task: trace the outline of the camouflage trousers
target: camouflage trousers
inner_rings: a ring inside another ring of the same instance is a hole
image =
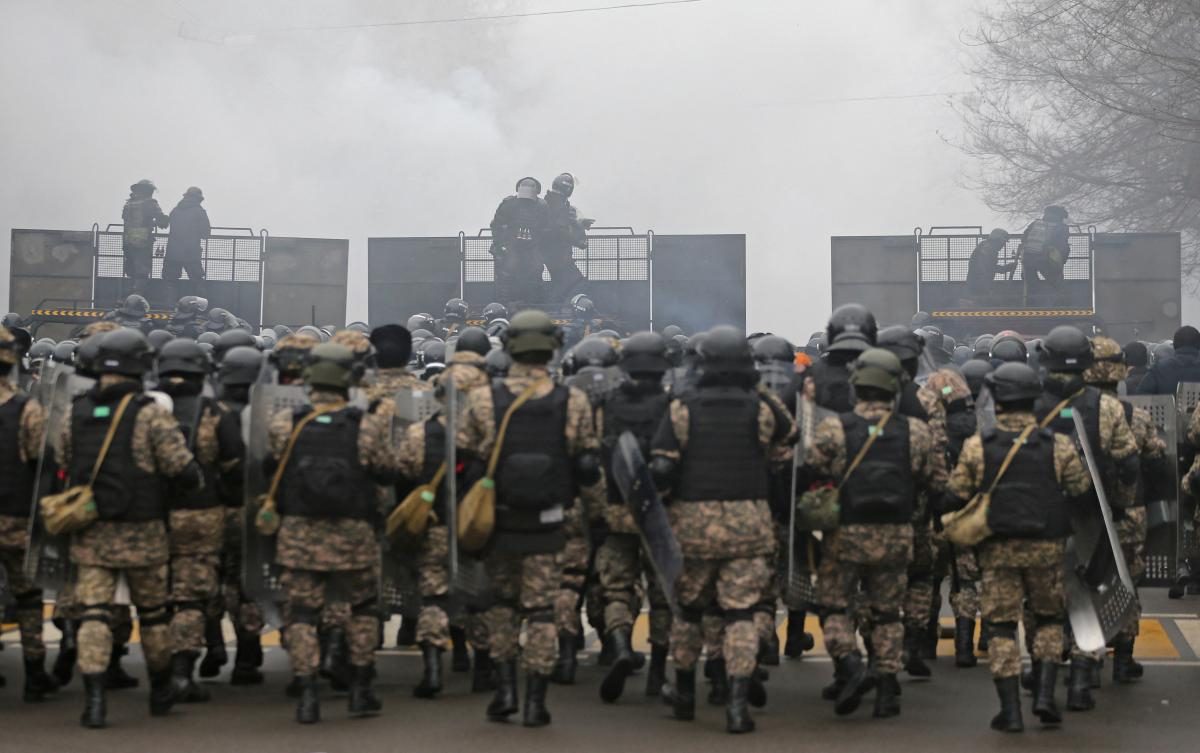
[[[74,580],[69,580],[55,595],[54,607],[51,618],[57,623],[62,620],[80,620],[83,613],[82,605],[77,601],[75,594],[75,584]],[[113,644],[122,646],[128,643],[132,634],[132,611],[128,604],[118,604],[111,607],[109,623],[113,638]]]
[[[832,658],[839,659],[857,651],[854,619],[850,611],[861,586],[863,602],[869,610],[871,628],[870,641],[879,671],[886,674],[895,674],[901,669],[904,629],[901,619],[901,609],[905,598],[908,572],[913,555],[913,534],[910,525],[854,525],[843,527],[825,538],[824,556],[818,571],[817,600],[824,620],[822,625],[825,643]]]
[[[373,567],[355,570],[335,571],[320,571],[285,569],[282,575],[282,586],[287,599],[288,624],[285,629],[286,645],[294,674],[301,677],[317,673],[320,657],[318,628],[326,602],[326,588],[336,589],[350,608],[347,633],[351,664],[355,666],[368,666],[373,664],[379,629],[378,600],[378,572]]]
[[[559,593],[563,575],[559,553],[527,554],[508,552],[494,552],[487,556],[485,564],[495,602],[484,614],[492,658],[498,661],[514,660],[520,651],[521,626],[525,623],[526,633],[523,660],[526,671],[538,675],[552,674],[557,654],[557,632],[555,624],[555,601]]]
[[[1145,573],[1145,550],[1147,530],[1145,507],[1136,507],[1125,511],[1124,518],[1117,523],[1118,537],[1135,588]],[[1139,634],[1140,630],[1141,606],[1139,601],[1131,620],[1118,636],[1122,639],[1135,639]]]
[[[579,503],[567,510],[564,526],[567,542],[559,556],[562,570],[562,581],[554,603],[555,626],[560,634],[579,636],[582,631],[580,609],[585,603],[589,624],[598,627],[603,623],[603,608],[602,590],[598,580],[590,570],[591,558],[590,540],[584,527],[583,514]]]
[[[928,617],[932,618],[940,612],[941,598],[941,582],[948,574],[951,583],[949,601],[955,618],[975,620],[980,613],[979,595],[977,585],[981,576],[975,551],[969,548],[965,549],[953,546],[941,536],[935,536],[933,540],[935,551],[935,557],[932,580],[932,606]]]
[[[1064,542],[1060,541],[1005,540],[984,542],[977,550],[982,571],[981,592],[982,617],[989,629],[989,664],[993,678],[1019,676],[1021,668],[1020,647],[1017,640],[1017,627],[1022,618],[1022,610],[1027,608],[1033,629],[1032,654],[1035,661],[1060,661],[1063,649],[1066,602],[1063,575]]]
[[[205,553],[172,555],[170,563],[171,599],[174,611],[170,625],[171,644],[174,652],[199,651],[205,647],[205,612],[219,591],[218,569],[220,554],[215,552]]]
[[[421,605],[417,623],[416,641],[420,644],[429,644],[445,650],[451,647],[450,620],[447,610],[449,594],[449,539],[448,528],[444,525],[433,525],[428,528],[417,554],[417,576]]]
[[[168,669],[171,657],[170,618],[168,599],[168,565],[164,563],[145,567],[118,569],[87,565],[78,566],[73,595],[82,611],[78,637],[78,664],[81,674],[101,673],[107,668],[118,627],[114,625],[112,603],[116,593],[119,575],[124,574],[133,603],[137,607],[142,649],[149,671],[153,673]]]
[[[261,633],[264,628],[264,619],[260,607],[244,593],[242,585],[243,567],[243,536],[244,514],[242,508],[226,508],[225,527],[219,567],[220,593],[212,602],[209,609],[209,617],[219,618],[224,613],[228,613],[239,635]]]
[[[760,639],[754,620],[754,608],[762,599],[763,592],[770,578],[771,564],[767,556],[727,559],[705,559],[685,558],[682,571],[676,584],[676,595],[682,618],[673,622],[671,629],[671,652],[677,668],[684,670],[694,669],[705,643],[704,615],[714,605],[722,611],[724,632],[721,650],[729,676],[748,677],[755,669]]]
[[[924,629],[933,616],[934,592],[934,569],[936,554],[930,525],[927,521],[913,524],[913,555],[907,569],[907,583],[903,601],[903,625],[910,629]]]
[[[646,581],[646,593],[650,604],[649,623],[649,639],[651,644],[665,647],[669,643],[671,623],[670,606],[642,549],[640,536],[627,534],[609,533],[597,554],[596,565],[604,606],[604,626],[607,633],[617,629],[631,629],[641,606],[640,582],[644,574]]]
[[[45,647],[42,636],[43,630],[43,592],[26,577],[23,568],[25,553],[24,548],[8,547],[0,547],[0,568],[6,572],[8,591],[14,599],[22,649],[25,658],[36,660],[45,656]]]

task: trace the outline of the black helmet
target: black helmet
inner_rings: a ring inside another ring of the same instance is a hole
[[[465,321],[469,312],[469,305],[463,298],[452,298],[445,303],[444,310],[444,317],[447,321],[460,323]]]
[[[990,361],[983,359],[970,359],[966,363],[962,364],[961,369],[963,375],[973,396],[977,397],[985,382],[985,378],[993,369]]]
[[[842,305],[833,311],[826,328],[826,336],[829,344],[826,349],[830,351],[840,350],[861,351],[873,346],[876,340],[878,329],[874,315],[864,306],[854,303]]]
[[[183,315],[193,315],[207,311],[209,303],[207,299],[198,296],[190,295],[179,298],[175,307],[175,313]]]
[[[288,326],[280,324],[272,327],[277,339],[281,339],[287,335],[292,334],[293,330]]]
[[[562,343],[562,334],[560,329],[543,311],[533,309],[518,312],[512,319],[509,328],[505,334],[505,348],[512,355],[527,353],[541,353],[552,354]]]
[[[1045,208],[1043,215],[1044,220],[1059,222],[1064,221],[1069,215],[1068,211],[1063,207],[1059,205],[1050,205]]]
[[[156,351],[161,350],[162,347],[175,338],[175,335],[166,330],[160,329],[154,329],[147,334],[147,338],[151,345]]]
[[[542,185],[539,180],[531,176],[527,176],[518,180],[515,185],[514,190],[519,191],[521,184],[526,181],[532,181],[535,186],[535,190],[536,194],[541,194],[542,190]]]
[[[854,360],[849,381],[854,387],[871,387],[895,396],[900,390],[905,372],[899,358],[892,351],[882,348],[868,348]]]
[[[932,325],[933,321],[934,321],[932,315],[924,311],[918,311],[911,319],[910,324],[912,329],[920,329]]]
[[[144,317],[149,311],[150,306],[146,298],[138,294],[132,294],[127,296],[121,307],[120,312],[123,316],[140,318]]]
[[[957,345],[954,349],[952,355],[952,362],[959,366],[963,366],[971,360],[972,353],[971,348],[965,345]]]
[[[369,325],[365,322],[360,321],[356,321],[348,324],[345,329],[359,332],[365,334],[369,334],[371,330]]]
[[[504,334],[508,331],[510,324],[508,318],[501,317],[493,319],[489,322],[486,331],[489,337],[494,337],[503,339]]]
[[[680,326],[672,324],[665,327],[662,331],[662,336],[668,340],[675,337],[675,336],[684,334],[683,330]]]
[[[677,367],[682,363],[683,349],[687,341],[687,337],[681,334],[669,338],[665,338],[666,357],[670,367]]]
[[[619,360],[619,355],[611,342],[607,339],[593,335],[586,338],[572,348],[571,353],[575,371],[585,366],[602,367],[609,367],[617,364]]]
[[[508,309],[502,304],[497,302],[493,302],[486,305],[482,312],[482,317],[485,322],[489,324],[498,319],[508,319]]]
[[[1009,335],[998,338],[991,343],[989,357],[994,360],[1010,363],[1026,363],[1028,359],[1028,351],[1024,341],[1020,337]]]
[[[490,351],[485,357],[485,367],[490,377],[497,378],[501,378],[507,375],[508,371],[512,364],[512,360],[507,351],[498,348]]]
[[[321,329],[313,325],[304,325],[295,332],[298,334],[305,334],[315,339],[319,342],[325,342],[328,338],[328,334]]]
[[[552,190],[568,197],[572,195],[576,182],[574,176],[569,173],[562,173],[552,180]]]
[[[159,375],[181,374],[205,375],[209,373],[212,365],[208,355],[202,347],[196,341],[186,338],[176,338],[167,343],[162,347],[157,356],[157,367]]]
[[[198,342],[216,346],[215,345],[220,336],[217,332],[211,331],[203,332],[196,338]]]
[[[427,366],[434,364],[440,364],[444,365],[446,362],[446,344],[439,339],[431,339],[422,344],[419,351],[421,364]]]
[[[1082,331],[1072,325],[1061,325],[1052,329],[1041,343],[1039,351],[1039,363],[1049,371],[1072,372],[1083,372],[1091,365],[1093,360],[1091,344]]]
[[[151,194],[158,189],[155,184],[148,179],[142,179],[131,185],[130,189],[132,193],[138,193],[147,195]]]
[[[133,377],[141,377],[150,369],[153,358],[153,351],[146,337],[137,329],[123,328],[101,335],[94,370],[99,374],[115,374]]]
[[[660,334],[646,331],[633,334],[624,344],[620,352],[620,365],[627,374],[642,374],[661,375],[670,368],[667,340]]]
[[[54,349],[52,356],[53,360],[58,363],[67,364],[73,363],[75,351],[79,344],[71,340],[67,340],[57,344]]]
[[[766,335],[755,342],[752,349],[755,361],[760,363],[773,362],[784,362],[790,364],[794,362],[795,350],[792,344],[783,337],[775,335]]]
[[[743,332],[734,326],[722,325],[709,330],[699,345],[698,352],[701,367],[707,374],[736,374],[755,373],[752,349]]]
[[[491,349],[491,342],[486,332],[478,327],[467,327],[459,333],[455,346],[455,352],[471,352],[484,357]]]
[[[927,325],[919,329],[919,333],[923,338],[927,348],[938,350],[946,352],[946,341],[947,337],[940,328],[934,325]]]
[[[1025,363],[1019,362],[1008,362],[1002,364],[984,378],[997,404],[1017,401],[1034,400],[1041,395],[1042,386],[1036,371]]]
[[[304,381],[307,385],[342,390],[348,390],[361,374],[361,367],[350,348],[334,343],[322,343],[317,345],[309,352],[303,374]]]
[[[236,329],[239,325],[236,317],[226,309],[220,308],[213,308],[208,313],[208,320],[206,327],[209,331],[222,332],[231,329]]]
[[[707,336],[708,332],[699,332],[688,338],[684,344],[683,349],[683,358],[686,363],[698,361],[700,348]]]
[[[925,341],[923,336],[914,332],[902,325],[888,326],[877,334],[877,346],[893,353],[902,363],[918,359],[924,350]]]
[[[4,315],[2,319],[0,319],[0,325],[10,329],[22,326],[23,319],[20,314],[16,312],[9,312]]]
[[[245,386],[253,384],[257,381],[263,363],[264,355],[255,348],[244,346],[240,346],[229,349],[221,360],[218,371],[218,382],[224,386]]]
[[[436,329],[436,322],[432,315],[425,313],[419,313],[410,317],[406,323],[406,327],[409,331],[414,333],[418,330],[427,330],[431,331]]]
[[[595,308],[593,301],[585,294],[581,293],[572,297],[571,302],[572,309],[577,316],[594,313]]]
[[[31,362],[41,361],[52,356],[57,344],[40,340],[30,347],[27,354]]]
[[[973,344],[973,356],[978,357],[988,357],[990,353],[992,343],[995,339],[993,335],[986,334],[978,337]]]
[[[214,343],[214,356],[218,364],[227,352],[235,347],[256,347],[257,342],[251,333],[242,329],[234,329],[221,333]]]

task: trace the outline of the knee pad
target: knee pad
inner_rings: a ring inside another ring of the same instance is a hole
[[[876,626],[883,626],[893,624],[901,623],[901,616],[899,612],[887,611],[881,611],[872,609],[870,613],[872,623]]]
[[[313,607],[292,605],[290,608],[290,624],[295,625],[308,625],[315,628],[320,624],[320,610]]]
[[[751,612],[765,614],[773,617],[775,614],[775,605],[773,601],[769,602],[760,602],[753,607]]]
[[[171,617],[171,612],[166,604],[147,607],[140,607],[138,613],[138,621],[141,628],[145,628],[169,624]]]
[[[201,600],[183,600],[174,602],[174,609],[177,613],[187,611],[197,611],[204,612],[207,605],[205,601]]]
[[[87,622],[98,622],[107,626],[111,625],[111,612],[109,604],[98,604],[85,607],[79,619],[80,625]]]
[[[357,617],[367,617],[378,618],[378,599],[373,597],[352,606],[351,611],[352,616]]]
[[[1033,614],[1035,628],[1061,626],[1065,624],[1065,618],[1060,615],[1051,615]]]
[[[989,631],[991,638],[1003,638],[1016,641],[1017,637],[1018,626],[1016,622],[988,622]]]
[[[742,622],[753,621],[756,609],[752,608],[748,609],[730,609],[724,611],[724,621],[725,625],[731,625],[737,622]]]
[[[555,622],[553,609],[536,609],[525,614],[525,619],[530,623],[548,623],[552,624]]]

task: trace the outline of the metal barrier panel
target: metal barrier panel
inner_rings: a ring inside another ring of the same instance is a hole
[[[201,241],[201,262],[205,272],[206,280],[216,282],[261,282],[265,239],[259,236],[215,235]],[[122,278],[124,274],[123,240],[121,231],[105,230],[96,233],[96,263],[95,274],[98,279]],[[152,279],[161,279],[167,240],[167,234],[155,234]]]
[[[923,235],[919,237],[920,282],[966,282],[969,263],[972,252],[979,243],[986,239],[987,235]],[[1064,280],[1091,281],[1091,237],[1085,233],[1074,233],[1069,236],[1070,253],[1064,267]],[[1014,281],[1023,280],[1023,266],[1017,255],[1021,240],[1014,235],[998,255],[998,263],[1007,264],[1016,261],[1016,266],[1011,277]],[[998,272],[993,279],[1003,281],[1009,278]]]
[[[651,235],[592,235],[588,235],[588,249],[573,248],[573,259],[582,274],[590,281],[648,281],[650,277]],[[494,262],[489,250],[492,243],[491,235],[462,237],[463,283],[494,282]],[[543,270],[542,281],[550,281],[549,273]]]
[[[1146,571],[1142,581],[1145,585],[1166,586],[1174,582],[1184,555],[1184,535],[1185,527],[1180,508],[1189,507],[1183,503],[1186,498],[1178,482],[1182,476],[1179,466],[1179,441],[1176,398],[1169,395],[1131,396],[1123,398],[1125,402],[1148,411],[1166,446],[1170,472],[1176,480],[1174,498],[1167,501],[1174,522],[1149,529],[1147,533],[1145,557]]]

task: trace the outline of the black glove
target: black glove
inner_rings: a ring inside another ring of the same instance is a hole
[[[583,487],[591,486],[602,479],[600,457],[596,451],[586,451],[576,457],[574,463],[574,471],[576,484]]]
[[[674,485],[677,468],[676,462],[664,456],[656,455],[651,460],[649,464],[649,468],[657,490],[661,493],[669,489]]]

